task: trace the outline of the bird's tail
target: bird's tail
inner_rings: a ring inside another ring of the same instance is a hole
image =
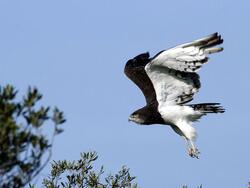
[[[202,103],[198,104],[191,104],[190,107],[191,107],[196,111],[200,112],[204,114],[211,113],[224,113],[225,111],[225,110],[221,105],[220,107],[220,103]]]

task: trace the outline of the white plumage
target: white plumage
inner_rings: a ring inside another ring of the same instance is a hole
[[[167,50],[161,51],[152,58],[149,58],[149,53],[141,54],[128,61],[125,67],[125,74],[140,87],[146,97],[147,105],[131,114],[129,119],[140,124],[166,124],[171,126],[175,132],[181,136],[187,141],[189,153],[190,156],[198,158],[199,152],[195,145],[196,136],[197,134],[195,129],[191,124],[208,113],[223,113],[224,109],[216,103],[205,103],[189,105],[184,105],[193,99],[194,94],[198,92],[200,85],[199,76],[196,72],[208,61],[208,55],[214,53],[222,51],[223,47],[215,47],[223,42],[220,35],[216,33],[197,40],[192,42],[183,44]]]
[[[188,74],[181,74],[181,72],[193,73],[198,71],[202,66],[202,65],[208,61],[208,54],[221,51],[224,48],[218,47],[211,47],[210,44],[214,46],[213,42],[217,42],[218,38],[215,40],[212,39],[214,34],[192,42],[180,45],[168,50],[163,51],[156,55],[145,67],[146,72],[153,84],[156,93],[156,97],[159,104],[158,106],[158,110],[166,123],[171,125],[176,132],[187,140],[190,155],[198,158],[199,152],[194,143],[197,135],[195,128],[192,126],[192,122],[197,121],[201,116],[206,114],[194,110],[191,106],[180,106],[180,104],[189,100],[192,99],[193,95],[198,92],[200,85],[198,78],[194,78],[196,75]],[[181,98],[183,95],[187,99]],[[198,87],[194,85],[198,83]]]

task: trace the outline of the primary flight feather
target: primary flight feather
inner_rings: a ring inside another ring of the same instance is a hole
[[[147,105],[142,108],[137,110],[130,115],[129,120],[142,125],[159,124],[166,124],[171,126],[175,132],[181,136],[186,140],[188,147],[188,152],[191,157],[199,158],[199,151],[195,145],[196,131],[192,124],[203,116],[209,113],[223,113],[225,110],[217,103],[185,104],[192,100],[195,93],[197,93],[200,87],[200,83],[199,76],[196,72],[208,61],[208,55],[214,53],[222,51],[223,47],[217,47],[224,42],[218,32],[210,35],[192,42],[183,44],[167,50],[163,50],[151,58],[148,52],[137,56],[127,62],[124,70],[125,74],[141,89],[145,97]]]

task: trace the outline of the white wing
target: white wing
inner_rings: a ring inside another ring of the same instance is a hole
[[[197,92],[200,87],[199,75],[195,73],[204,63],[208,61],[208,54],[218,52],[224,49],[220,47],[214,47],[214,46],[222,43],[223,41],[220,36],[216,33],[208,36],[190,43],[186,43],[173,48],[159,53],[144,67],[149,77],[153,84],[156,94],[159,105],[172,104],[182,104],[190,101],[193,99],[193,95]]]
[[[151,61],[151,65],[156,65],[166,67],[177,70],[187,72],[196,72],[202,65],[208,61],[208,54],[218,52],[223,50],[223,48],[219,47],[213,47],[220,44],[224,41],[220,38],[222,37],[216,33],[213,34],[198,40],[196,40],[192,42],[183,44],[175,47],[168,50],[163,51],[159,53],[154,57],[153,57]]]

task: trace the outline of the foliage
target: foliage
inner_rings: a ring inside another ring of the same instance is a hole
[[[37,103],[43,98],[36,88],[29,88],[26,94],[20,102],[16,102],[17,94],[18,93],[13,86],[8,85],[4,87],[0,87],[0,188],[19,188],[29,184],[29,188],[35,188],[35,185],[31,185],[31,181],[37,176],[49,161],[51,157],[51,151],[54,139],[55,136],[63,131],[59,126],[66,121],[63,114],[57,107],[53,110],[49,107],[45,107],[43,106],[37,107]],[[52,163],[52,169],[50,175],[42,181],[45,188],[103,188],[137,188],[137,184],[134,181],[135,177],[131,176],[128,168],[124,166],[122,168],[119,172],[114,175],[109,175],[103,178],[104,170],[103,166],[98,172],[93,169],[93,162],[97,160],[98,156],[95,152],[89,152],[85,153],[81,153],[81,159],[72,162],[65,160]],[[50,122],[53,122],[53,130],[50,139],[41,131],[45,124]],[[187,186],[183,186],[183,188],[187,188]],[[250,188],[250,181],[248,187]],[[202,188],[202,186],[197,187]]]
[[[73,162],[69,162],[65,160],[57,162],[53,161],[51,173],[47,179],[44,179],[43,184],[46,188],[57,188],[61,187],[66,188],[70,188],[74,187],[81,188],[132,188],[130,187],[136,188],[137,184],[132,181],[136,178],[131,176],[129,171],[126,167],[122,167],[122,168],[117,174],[113,175],[108,175],[104,180],[101,176],[103,175],[104,171],[103,167],[98,171],[93,170],[93,163],[98,157],[95,152],[89,152],[85,153],[81,153],[81,159]]]
[[[55,135],[56,135],[62,132],[60,125],[65,122],[63,115],[56,107],[53,111],[48,107],[37,107],[37,102],[41,100],[42,96],[36,88],[29,88],[27,93],[20,102],[16,102],[17,94],[18,93],[12,86],[8,85],[4,87],[0,87],[0,187],[6,188],[13,187],[22,187],[28,184],[45,166],[48,162],[51,156],[51,149]],[[42,127],[49,122],[53,122],[53,132],[50,140],[42,131]]]
[[[189,188],[187,187],[189,186],[185,185],[181,188]],[[202,188],[202,185],[201,185],[196,188]]]

